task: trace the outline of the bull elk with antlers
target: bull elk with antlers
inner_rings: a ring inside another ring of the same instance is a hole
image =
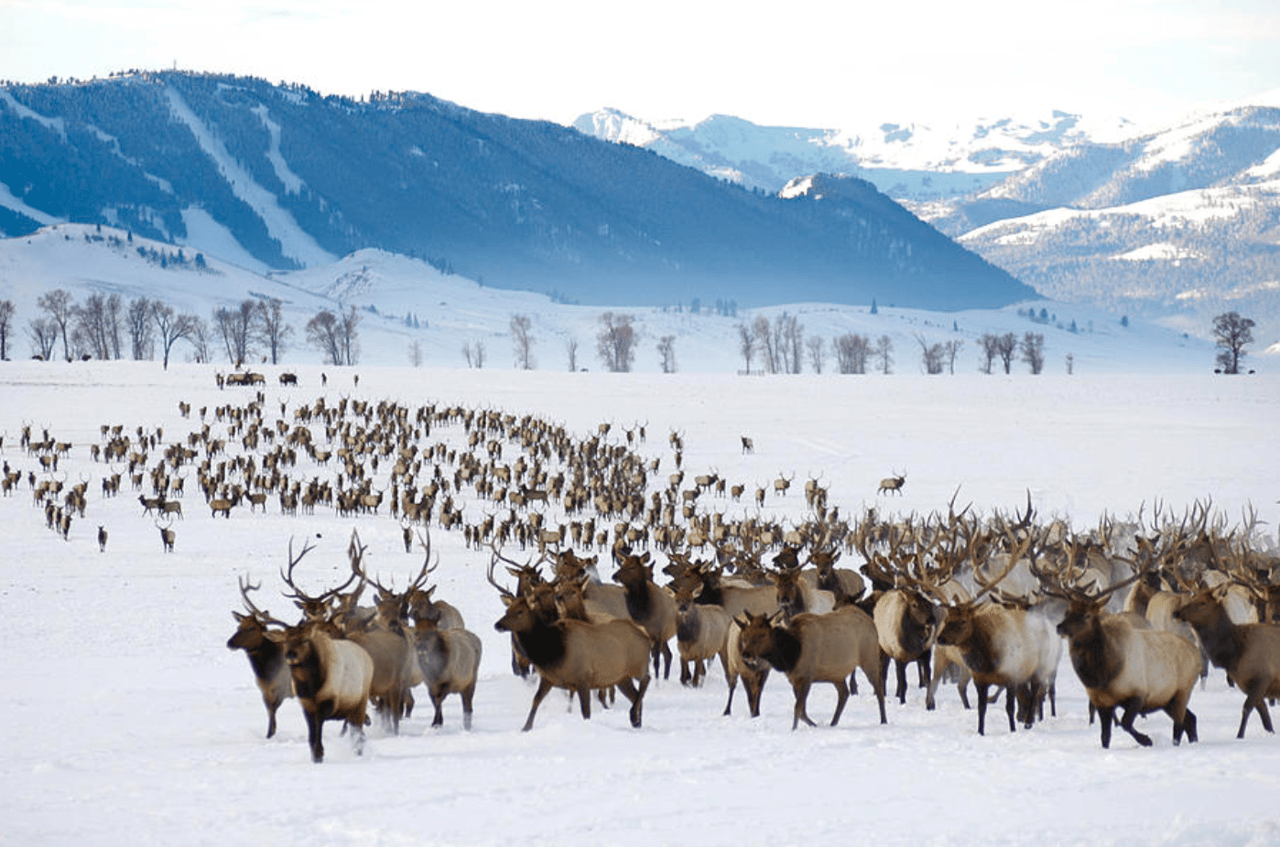
[[[257,607],[250,598],[248,592],[256,590],[262,585],[251,585],[243,576],[239,581],[241,596],[248,613],[231,612],[237,623],[237,630],[227,641],[228,650],[243,649],[247,655],[268,716],[267,738],[273,737],[277,729],[276,712],[285,699],[293,696],[293,684],[289,667],[285,660],[283,643],[285,627],[271,629],[270,624],[279,623]]]

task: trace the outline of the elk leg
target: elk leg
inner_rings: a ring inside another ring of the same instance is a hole
[[[1135,697],[1124,702],[1124,710],[1120,723],[1121,727],[1127,731],[1141,746],[1146,747],[1152,746],[1152,741],[1150,737],[1134,728],[1133,723],[1139,713],[1141,704],[1139,698]]]
[[[985,720],[988,702],[988,684],[981,683],[976,685],[978,694],[978,729],[979,735],[985,735]]]
[[[1260,680],[1254,684],[1253,689],[1248,692],[1242,711],[1242,718],[1237,737],[1243,740],[1248,719],[1251,711],[1257,709],[1266,731],[1273,732],[1270,716],[1265,703],[1265,697],[1267,686],[1266,680]]]
[[[906,677],[907,677],[906,665],[903,661],[895,660],[897,684],[896,696],[900,704],[905,704],[906,691],[908,686]]]
[[[801,679],[792,684],[795,697],[795,703],[793,715],[793,732],[798,726],[802,719],[808,726],[817,726],[807,715],[807,698],[811,684],[808,680]]]
[[[352,743],[354,752],[358,756],[362,756],[364,747],[365,738],[363,726],[359,724],[351,724],[352,728]]]
[[[474,682],[461,692],[463,708],[463,724],[465,730],[471,730],[473,707],[473,700],[475,689]]]
[[[1095,709],[1099,719],[1101,738],[1101,746],[1105,749],[1109,749],[1114,715],[1114,707],[1100,707]]]
[[[849,695],[847,686],[843,678],[833,683],[836,687],[838,700],[832,720],[830,725],[834,727],[838,724],[839,720],[847,702]]]
[[[433,720],[431,726],[436,727],[442,726],[444,722],[443,718],[442,705],[445,694],[438,694],[434,692],[429,692],[435,710]]]
[[[1014,687],[1009,685],[1006,689],[1006,711],[1009,724],[1010,732],[1016,732],[1016,723],[1015,716],[1018,698]]]
[[[734,695],[737,685],[737,676],[727,677],[728,697],[722,716],[727,716],[731,715],[731,709]]]
[[[760,716],[760,701],[764,685],[768,677],[768,671],[766,670],[757,677],[747,678],[743,680],[748,698],[749,708],[753,718]]]
[[[537,709],[539,705],[553,686],[545,677],[540,677],[539,687],[535,693],[532,702],[530,711],[525,724],[521,730],[526,732],[532,728]]]
[[[269,721],[266,736],[268,739],[273,737],[276,731],[277,727],[276,713],[280,705],[280,702],[272,702],[264,698],[264,704],[268,711]]]
[[[591,688],[580,688],[577,692],[581,710],[582,716],[584,720],[589,720],[591,716]]]

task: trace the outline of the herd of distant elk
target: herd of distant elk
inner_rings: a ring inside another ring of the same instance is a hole
[[[713,473],[698,474],[685,486],[683,433],[668,434],[675,471],[661,476],[662,456],[642,458],[647,426],[638,422],[614,438],[607,422],[582,439],[534,415],[347,398],[292,405],[282,398],[274,422],[263,390],[252,401],[198,408],[199,428],[167,443],[163,429],[104,424],[89,457],[110,467],[101,479],[101,497],[116,497],[127,482],[158,529],[164,551],[173,552],[188,478],[194,479],[213,518],[276,506],[284,516],[331,508],[339,516],[389,515],[401,524],[406,554],[422,547],[425,563],[403,592],[383,585],[363,567],[365,548],[353,532],[347,581],[314,595],[299,588],[293,571],[311,547],[290,554],[281,576],[302,617],[291,624],[262,610],[251,594],[261,586],[240,579],[243,611],[227,647],[245,649],[268,712],[268,738],[283,700],[296,696],[306,717],[312,758],[321,761],[323,722],[340,719],[361,745],[370,706],[393,733],[414,707],[413,688],[425,684],[440,726],[444,697],[459,693],[469,729],[482,644],[455,607],[433,595],[430,529],[462,532],[467,548],[487,554],[487,578],[507,609],[494,626],[511,634],[512,669],[539,679],[524,728],[532,728],[539,705],[552,688],[566,689],[589,718],[593,696],[607,706],[620,691],[629,702],[631,725],[641,726],[643,699],[653,676],[669,677],[675,638],[682,684],[699,685],[717,659],[728,683],[727,715],[741,680],[752,716],[759,716],[761,691],[772,670],[785,675],[794,693],[793,728],[806,721],[808,691],[818,681],[836,688],[835,725],[863,672],[885,724],[888,669],[896,670],[896,699],[905,704],[911,663],[932,710],[940,683],[951,680],[966,710],[970,681],[977,691],[977,732],[985,735],[987,707],[1003,696],[1010,732],[1056,713],[1056,675],[1064,642],[1108,748],[1114,723],[1145,747],[1152,740],[1133,726],[1137,717],[1162,709],[1173,721],[1173,741],[1198,739],[1189,699],[1210,665],[1221,668],[1245,697],[1237,736],[1242,738],[1253,710],[1271,733],[1267,700],[1280,694],[1280,558],[1254,548],[1256,513],[1233,529],[1204,502],[1177,516],[1156,507],[1125,522],[1104,515],[1096,529],[1078,533],[1061,520],[1038,522],[1028,494],[1026,511],[983,516],[950,503],[947,513],[886,518],[869,508],[850,520],[828,505],[826,487],[815,477],[804,483],[806,518],[792,523],[763,517],[766,496],[786,496],[795,474],[754,487],[756,514],[731,517],[706,502],[740,502],[747,489]],[[90,477],[68,487],[59,466],[74,446],[24,424],[19,447],[37,464],[24,475],[50,529],[69,540],[72,516],[84,519]],[[6,459],[0,481],[8,497],[24,478]],[[903,493],[905,474],[881,480],[877,494]],[[862,561],[857,569],[835,566],[844,554]],[[96,541],[105,552],[108,532],[99,525]],[[743,453],[755,453],[754,440],[742,435]],[[189,421],[193,406],[181,401],[179,415]],[[371,605],[359,604],[367,587],[375,589]],[[666,559],[657,582],[654,556]],[[433,442],[440,429],[457,435]]]

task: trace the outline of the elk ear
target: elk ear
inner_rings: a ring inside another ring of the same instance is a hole
[[[248,616],[238,612],[232,610],[232,614],[234,618],[237,622],[243,622]]]
[[[734,623],[738,625],[740,629],[746,629],[750,623],[748,616],[745,613],[733,618]]]

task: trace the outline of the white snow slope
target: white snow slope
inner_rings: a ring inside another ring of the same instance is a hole
[[[79,304],[92,293],[119,294],[126,302],[140,296],[158,299],[210,322],[213,309],[236,306],[246,298],[278,297],[293,334],[283,359],[289,363],[320,363],[322,353],[307,342],[305,325],[321,309],[340,311],[354,304],[360,312],[360,364],[404,365],[416,343],[424,365],[465,368],[464,347],[485,346],[487,368],[509,368],[516,362],[509,324],[514,314],[530,317],[535,370],[567,371],[569,344],[576,343],[578,368],[601,369],[595,343],[603,307],[555,303],[544,294],[495,289],[455,275],[445,275],[421,261],[376,250],[361,250],[332,263],[290,273],[260,274],[219,257],[205,255],[206,271],[193,268],[193,249],[185,247],[186,267],[148,262],[137,253],[140,246],[172,256],[180,248],[134,237],[113,228],[60,224],[25,237],[0,240],[0,299],[16,303],[8,358],[22,358],[33,353],[24,328],[41,315],[38,297],[56,288],[66,289]],[[982,334],[1043,334],[1047,373],[1065,373],[1069,355],[1074,373],[1203,373],[1213,368],[1215,349],[1206,340],[1210,325],[1181,327],[1174,331],[1133,319],[1122,327],[1120,315],[1083,305],[1040,300],[999,310],[943,313],[894,308],[890,291],[872,314],[869,306],[800,303],[722,315],[691,311],[689,302],[665,308],[612,308],[635,319],[636,337],[634,371],[655,372],[661,369],[657,344],[672,335],[677,371],[730,374],[744,369],[737,326],[762,317],[772,321],[784,311],[796,316],[806,338],[821,338],[825,347],[824,374],[835,372],[832,339],[853,332],[872,340],[888,335],[893,346],[893,374],[920,374],[921,343],[961,342],[955,373],[972,373],[978,369]],[[1273,367],[1273,356],[1248,357],[1247,366],[1263,371]],[[192,347],[181,341],[173,350],[174,361],[192,360]],[[1047,322],[1036,324],[1017,312],[1044,311]],[[220,340],[212,344],[213,360],[226,360]],[[762,369],[762,356],[755,352],[750,369]],[[814,370],[806,352],[803,371]],[[1026,374],[1026,365],[1015,361],[1014,369]],[[1258,338],[1260,349],[1275,340]]]
[[[951,689],[931,713],[914,687],[882,727],[864,687],[836,726],[791,731],[792,695],[781,676],[770,677],[758,719],[748,718],[742,694],[722,718],[726,687],[717,671],[699,691],[657,679],[645,699],[642,729],[631,729],[623,709],[599,710],[585,723],[558,692],[546,700],[530,733],[519,732],[534,688],[509,672],[508,640],[492,628],[502,607],[485,578],[486,553],[466,550],[459,534],[433,527],[438,595],[458,606],[485,646],[473,730],[463,731],[457,698],[446,701],[444,728],[432,731],[426,695],[396,737],[374,725],[362,757],[328,724],[325,762],[312,765],[298,703],[283,704],[277,737],[264,740],[266,717],[244,655],[226,650],[241,575],[261,582],[260,603],[279,617],[293,617],[292,604],[277,595],[289,540],[317,544],[295,574],[302,585],[321,590],[343,577],[351,530],[367,544],[366,567],[400,586],[418,569],[422,554],[405,554],[394,517],[282,516],[276,505],[214,521],[190,479],[174,552],[166,554],[134,491],[102,499],[99,482],[110,469],[89,459],[104,425],[119,424],[126,434],[163,428],[162,445],[178,443],[206,423],[215,438],[231,434],[217,408],[251,401],[249,389],[217,391],[212,364],[0,362],[0,459],[25,475],[16,493],[0,498],[0,588],[6,628],[0,643],[0,715],[9,731],[0,765],[0,844],[205,844],[408,845],[429,844],[965,844],[1268,845],[1280,842],[1280,742],[1252,719],[1246,739],[1235,740],[1242,698],[1216,669],[1190,702],[1199,717],[1200,743],[1174,747],[1162,713],[1142,722],[1156,744],[1143,750],[1121,733],[1104,752],[1069,661],[1060,667],[1057,717],[1010,734],[998,710],[983,738]],[[668,433],[683,432],[688,474],[714,469],[731,481],[760,486],[781,474],[820,477],[845,516],[874,505],[886,516],[943,509],[952,496],[984,513],[1014,510],[1029,491],[1039,515],[1094,527],[1104,510],[1122,517],[1159,503],[1172,515],[1208,498],[1232,525],[1251,503],[1274,533],[1280,385],[1275,376],[1045,374],[1040,377],[739,377],[728,374],[612,374],[365,366],[351,370],[302,365],[297,389],[280,389],[270,368],[262,407],[271,422],[318,398],[451,405],[541,416],[585,440],[610,421],[613,444],[642,422],[649,438],[635,450],[673,470]],[[88,483],[88,508],[64,540],[47,529],[24,478],[36,463],[17,446],[23,423],[71,445],[57,477]],[[800,521],[805,514],[802,495],[768,496],[764,517]],[[903,497],[876,497],[876,482],[893,468],[909,474]],[[830,686],[816,686],[808,707],[819,722],[835,704]],[[465,446],[463,427],[437,426],[423,442]],[[467,520],[479,520],[486,508],[465,485],[459,500]],[[726,499],[704,505],[733,517],[757,511]],[[303,457],[291,477],[332,476]],[[111,534],[104,553],[93,539],[98,524]],[[743,456],[738,435],[753,436],[757,452]],[[522,450],[507,443],[503,461],[515,462]],[[180,400],[196,408],[189,420],[178,416]]]

